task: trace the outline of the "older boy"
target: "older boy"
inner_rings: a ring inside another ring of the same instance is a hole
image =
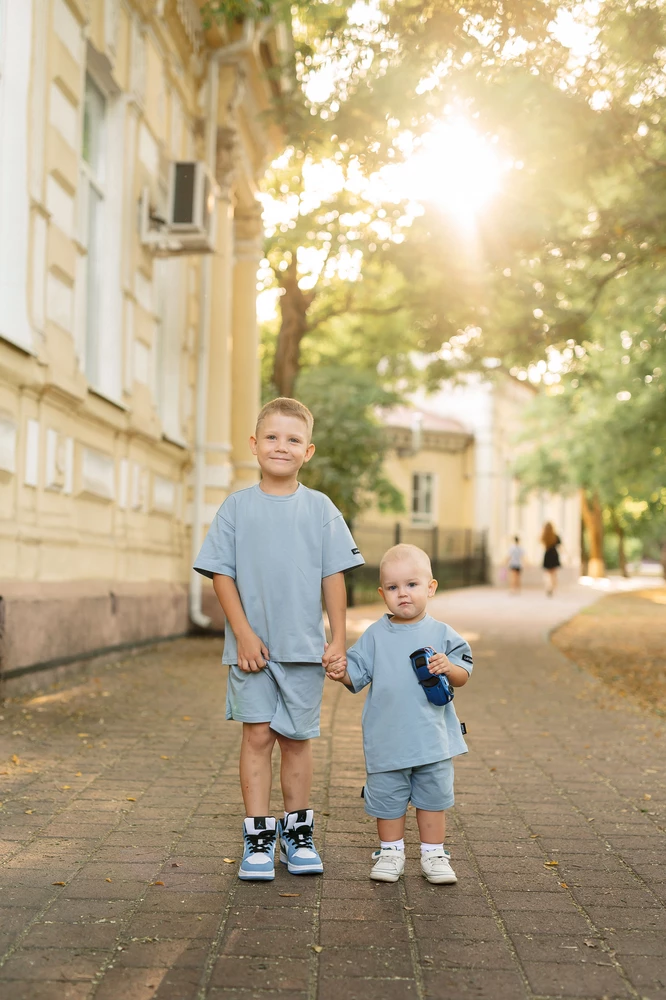
[[[453,883],[457,880],[444,847],[445,811],[453,805],[453,757],[468,752],[452,701],[444,705],[431,703],[411,666],[410,654],[425,646],[438,651],[427,664],[432,675],[445,675],[453,688],[466,684],[473,666],[469,644],[447,625],[426,614],[427,601],[434,596],[437,586],[427,554],[415,546],[402,544],[387,550],[381,562],[379,592],[390,612],[368,628],[361,638],[347,653],[346,669],[341,659],[329,661],[327,676],[344,683],[354,694],[370,684],[362,715],[363,739],[367,775],[364,795],[366,812],[376,817],[380,844],[370,876],[374,880],[396,882],[405,868],[404,833],[406,812],[410,799],[415,807],[421,842],[421,871],[431,883]]]
[[[323,866],[313,841],[314,811],[308,806],[313,774],[311,738],[319,736],[319,719],[325,667],[332,658],[344,662],[346,641],[346,599],[344,572],[364,562],[339,510],[325,495],[298,484],[298,473],[314,454],[312,413],[298,401],[280,397],[262,407],[250,445],[262,472],[261,483],[228,496],[216,514],[194,568],[210,578],[227,620],[223,663],[229,665],[226,717],[244,723],[240,757],[240,780],[246,815],[243,826],[244,852],[238,874],[241,879],[264,880],[275,878],[274,855],[277,837],[281,845],[280,858],[293,874],[321,873]],[[281,783],[285,812],[280,821],[269,815],[272,772],[272,753],[276,739],[281,749]],[[322,588],[332,634],[331,643],[325,651],[321,601]]]

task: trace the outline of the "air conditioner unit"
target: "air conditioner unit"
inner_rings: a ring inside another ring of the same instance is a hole
[[[141,220],[140,225],[142,242],[152,248],[157,255],[164,256],[213,252],[215,243],[216,200],[219,192],[214,178],[206,164],[200,161],[178,161],[170,163],[168,192],[164,219],[151,208],[148,190],[144,190],[141,203]]]

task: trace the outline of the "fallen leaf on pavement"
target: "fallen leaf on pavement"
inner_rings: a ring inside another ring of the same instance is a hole
[[[75,776],[78,777],[82,776],[82,771],[81,773],[80,771],[75,773]]]
[[[235,863],[235,859],[225,857],[222,859],[224,863],[230,864]]]
[[[113,880],[109,877],[108,876],[105,880],[106,882],[111,883],[112,881]]]
[[[150,884],[157,886],[164,886],[165,883],[162,881],[156,881]]]
[[[13,754],[11,758],[11,762],[15,765],[21,764],[20,763],[20,758],[15,754]]]
[[[161,755],[160,759],[165,760],[169,760],[170,758],[169,756],[165,755]]]
[[[280,891],[279,896],[284,897],[300,897],[301,893],[295,893],[281,892]]]
[[[185,716],[182,716],[182,721],[191,721],[191,717],[187,715],[183,715]]]
[[[181,865],[182,864],[178,863],[175,862],[171,864],[171,867],[180,867]]]
[[[77,734],[77,736],[81,738],[85,738],[90,736],[90,734],[86,732],[82,732]]]
[[[319,945],[314,945],[313,944],[312,949],[315,953],[321,953],[323,949],[323,946]]]
[[[416,908],[412,906],[405,905],[404,908],[407,911],[412,911]]]
[[[61,881],[56,881],[58,882],[53,882],[52,885],[57,886],[65,886],[66,884],[65,882]]]
[[[568,884],[565,882],[560,882],[559,885],[564,888],[568,888]]]
[[[599,944],[593,939],[585,939],[584,943],[587,947],[592,948],[596,948]]]
[[[134,802],[136,802],[137,801],[135,797],[127,797],[127,801]]]

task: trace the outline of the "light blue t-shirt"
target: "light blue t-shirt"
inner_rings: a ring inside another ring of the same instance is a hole
[[[204,541],[194,566],[195,570],[210,578],[215,574],[223,574],[235,580],[245,614],[252,629],[267,646],[271,659],[281,662],[308,663],[321,662],[325,639],[322,614],[321,587],[323,578],[362,565],[364,561],[340,512],[326,495],[299,484],[294,494],[281,496],[265,493],[257,484],[230,495],[220,507]],[[227,623],[223,660],[226,665],[238,663],[236,639]]]
[[[471,673],[473,664],[469,644],[449,626],[426,615],[420,622],[404,624],[391,621],[389,615],[385,615],[369,627],[354,646],[348,650],[348,671],[354,694],[370,684],[362,715],[363,742],[367,773],[372,773],[419,766],[450,758],[468,752],[452,700],[446,706],[437,706],[429,701],[413,670],[409,654],[426,645],[446,654],[450,661]]]

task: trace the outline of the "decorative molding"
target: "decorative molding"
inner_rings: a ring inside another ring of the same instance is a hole
[[[105,43],[108,50],[115,56],[117,50],[119,11],[118,0],[104,0],[104,25]]]
[[[198,7],[193,0],[176,0],[176,10],[188,40],[194,52],[197,57],[203,46],[204,38],[202,18]]]
[[[0,414],[0,471],[11,473],[15,473],[16,469],[16,450],[17,430],[15,422],[10,418]]]
[[[34,419],[28,419],[26,423],[25,452],[24,484],[33,487],[37,487],[39,479],[40,428],[39,421]]]
[[[115,462],[113,457],[85,446],[82,450],[81,473],[81,491],[107,500],[113,500],[115,495]]]
[[[172,514],[174,512],[176,497],[176,485],[174,481],[154,474],[153,479],[153,487],[152,506],[155,511]]]

